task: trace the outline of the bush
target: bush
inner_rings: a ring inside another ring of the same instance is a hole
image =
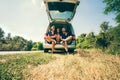
[[[106,52],[114,55],[120,54],[120,46],[116,44],[112,45],[111,45],[107,48]]]

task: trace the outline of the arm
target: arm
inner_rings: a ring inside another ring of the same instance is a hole
[[[56,33],[53,37],[52,35],[51,38],[56,38]]]

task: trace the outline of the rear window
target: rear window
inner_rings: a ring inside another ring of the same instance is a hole
[[[62,20],[60,19],[65,20],[70,20],[68,19],[72,18],[75,5],[74,3],[70,3],[60,2],[49,2],[48,5],[49,12],[52,19],[58,20]]]
[[[60,2],[49,2],[48,4],[49,10],[58,10],[60,12],[68,11],[73,12],[75,5],[74,3],[70,3]]]

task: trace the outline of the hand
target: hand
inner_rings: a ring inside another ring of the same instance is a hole
[[[46,38],[51,39],[51,36],[47,35],[49,36]]]

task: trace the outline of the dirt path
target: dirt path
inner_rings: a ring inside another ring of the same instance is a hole
[[[114,80],[118,80],[120,79],[119,75],[120,77],[120,67],[119,69],[120,63],[120,58],[118,57],[106,55],[101,54],[97,53],[96,54],[90,53],[83,53],[85,54],[79,53],[80,54],[71,55],[73,54],[68,55],[54,54],[52,55],[57,59],[53,61],[48,64],[40,65],[37,67],[33,67],[30,71],[30,75],[31,73],[30,77],[26,78],[29,80],[102,80],[100,79],[105,80],[110,80],[108,79]]]

